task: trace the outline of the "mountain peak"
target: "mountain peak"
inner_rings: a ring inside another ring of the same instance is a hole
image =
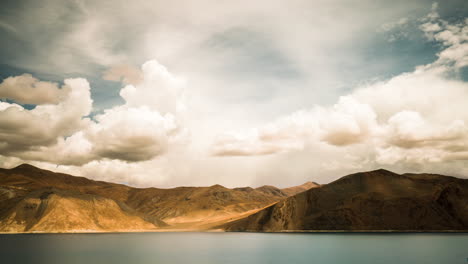
[[[313,188],[320,187],[321,185],[311,181],[308,181],[300,185],[286,188],[280,190],[289,196],[295,195],[295,194],[306,191]]]
[[[368,171],[371,173],[375,173],[386,174],[397,174],[393,172],[382,168],[380,168],[372,171]]]
[[[17,166],[12,169],[16,170],[18,169],[25,170],[40,170],[40,168],[34,166],[27,163],[23,163],[23,164]]]
[[[299,186],[309,188],[320,186],[321,185],[317,183],[312,181],[308,181],[303,184]]]

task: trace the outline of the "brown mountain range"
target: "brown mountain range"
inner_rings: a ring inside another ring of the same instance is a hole
[[[433,174],[397,174],[384,170],[379,170],[348,175],[326,185],[309,182],[299,186],[282,189],[267,185],[256,188],[246,187],[230,189],[219,185],[207,187],[180,187],[168,189],[152,188],[135,188],[124,185],[99,181],[44,170],[24,164],[12,169],[0,169],[0,232],[77,232],[209,230],[276,232],[285,231],[468,231],[468,180]]]
[[[468,180],[433,174],[397,174],[384,170],[374,171],[354,174],[343,177],[331,183],[295,195],[279,202],[245,218],[227,223],[219,227],[229,231],[302,231],[306,230],[369,231],[468,231]]]
[[[288,188],[283,190],[272,186],[264,186],[254,189],[249,187],[229,189],[219,185],[207,187],[179,187],[170,189],[148,188],[135,188],[124,185],[99,181],[43,170],[27,164],[24,164],[12,169],[0,169],[0,232],[33,232],[114,231],[165,230],[173,230],[188,229],[204,230],[223,223],[244,217],[289,196],[316,186],[308,183],[302,186]]]

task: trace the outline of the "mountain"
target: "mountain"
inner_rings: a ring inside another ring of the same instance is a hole
[[[76,177],[64,174],[43,170],[27,164],[24,164],[9,170],[0,168],[0,232],[31,232],[35,231],[50,232],[95,231],[122,231],[151,230],[165,226],[164,222],[157,219],[152,219],[137,211],[127,206],[124,202],[127,198],[127,193],[131,188],[127,186],[105,182],[93,181],[83,177]]]
[[[247,187],[230,189],[219,185],[215,185],[208,187],[180,187],[168,189],[152,188],[135,188],[124,185],[99,181],[43,170],[27,164],[24,164],[12,169],[0,169],[0,232],[30,232],[34,231],[55,232],[68,232],[72,230],[113,231],[125,230],[127,231],[148,230],[208,229],[223,223],[244,217],[278,201],[287,198],[288,194],[273,186],[254,188]]]
[[[219,227],[229,231],[293,231],[316,230],[367,231],[449,231],[468,231],[468,180],[433,174],[397,174],[382,169],[374,171],[353,174],[341,178],[333,182],[295,195],[257,212],[242,219],[230,222]]]
[[[276,187],[269,185],[264,185],[255,189],[256,192],[257,191],[266,195],[271,195],[281,197],[287,197],[288,195],[280,189]]]
[[[139,211],[156,218],[161,219],[175,228],[184,228],[205,225],[210,222],[216,222],[226,219],[236,218],[239,214],[262,208],[280,200],[284,196],[277,196],[273,194],[267,194],[250,188],[240,188],[230,189],[217,184],[209,187],[180,187],[169,189],[148,188],[146,189],[133,189],[129,191],[127,203],[130,207],[134,208]]]
[[[69,192],[53,189],[46,190],[34,191],[25,196],[20,198],[13,202],[9,201],[9,207],[2,215],[2,219],[0,222],[0,230],[4,232],[47,232],[100,231],[123,231],[152,230],[158,226],[153,223],[146,221],[135,212],[124,205],[110,199],[99,196]]]
[[[303,231],[307,230],[368,231],[468,231],[468,180],[433,174],[397,174],[384,170],[379,170],[352,174],[325,185],[308,182],[302,185],[283,189],[267,185],[256,188],[244,187],[232,189],[217,185],[207,187],[147,188],[138,188],[43,170],[27,164],[23,164],[13,169],[0,169],[0,232],[73,232],[94,231],[99,232],[116,231],[199,230],[220,229],[228,231]]]
[[[306,191],[313,188],[320,187],[320,183],[319,185],[318,183],[309,181],[301,185],[287,188],[282,189],[281,191],[287,195],[285,196],[292,196],[299,193]]]

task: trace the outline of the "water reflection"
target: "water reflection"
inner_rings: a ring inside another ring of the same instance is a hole
[[[199,263],[203,264],[216,263],[357,263],[465,263],[467,256],[468,234],[269,234],[247,233],[132,233],[130,234],[46,234],[0,235],[0,263],[35,263],[39,264],[90,263],[111,263],[115,264],[126,263],[136,264],[159,263]]]

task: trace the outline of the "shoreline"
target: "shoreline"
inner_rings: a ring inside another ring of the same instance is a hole
[[[45,232],[40,231],[26,232],[0,232],[0,235],[10,235],[33,234],[120,234],[143,233],[251,233],[274,234],[324,234],[328,233],[333,234],[388,234],[419,234],[423,233],[434,234],[440,233],[441,234],[468,234],[468,230],[295,230],[273,231],[228,231],[216,229],[210,230],[184,229],[166,229],[162,230],[142,230],[120,231],[114,231],[82,230],[70,231]]]

